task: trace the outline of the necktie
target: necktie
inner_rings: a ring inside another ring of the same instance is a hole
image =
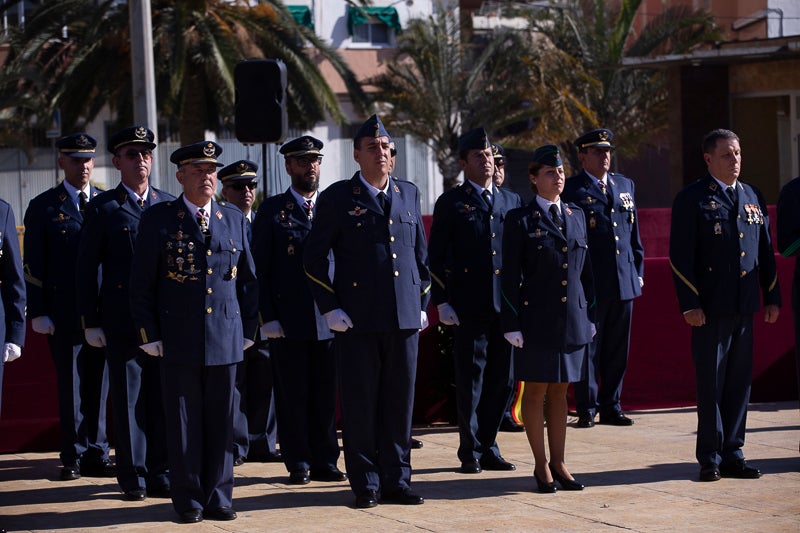
[[[492,208],[493,203],[492,200],[492,196],[491,192],[487,189],[486,189],[482,192],[482,196],[486,204],[490,211]]]
[[[196,214],[196,218],[203,234],[208,236],[209,232],[207,216],[203,208],[199,208]]]
[[[559,210],[557,204],[554,203],[550,206],[549,210],[551,217],[553,221],[558,227],[559,231],[563,231],[563,221],[560,215]]]
[[[726,192],[729,198],[735,207],[737,204],[737,195],[735,190],[732,186],[728,186],[726,190]]]
[[[79,211],[83,215],[85,211],[85,209],[87,202],[87,196],[85,192],[81,191],[78,194]]]
[[[309,222],[313,219],[313,205],[310,199],[307,199],[304,205]]]
[[[144,209],[145,205],[145,200],[142,198],[138,198],[137,201],[138,206],[142,209]]]
[[[604,196],[608,197],[608,193],[607,188],[605,182],[598,180],[598,182],[597,182],[600,189]]]
[[[382,190],[377,196],[378,202],[385,216],[389,216],[391,203],[385,193]]]

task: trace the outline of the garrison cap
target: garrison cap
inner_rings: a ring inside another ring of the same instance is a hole
[[[500,164],[505,164],[504,150],[502,146],[498,144],[492,144],[492,152],[495,163]]]
[[[489,140],[486,130],[482,127],[478,127],[463,134],[459,139],[458,146],[459,152],[463,152],[474,149],[483,150],[492,146]]]
[[[610,129],[601,128],[586,133],[577,139],[576,139],[575,144],[580,151],[593,146],[596,147],[613,149],[614,147],[612,143],[614,136]]]
[[[223,150],[221,146],[212,141],[206,140],[178,148],[170,155],[170,161],[180,166],[187,164],[197,164],[210,163],[220,167],[225,165],[217,161]]]
[[[375,114],[374,114],[366,120],[361,126],[354,137],[354,141],[356,141],[360,138],[365,137],[373,138],[384,137],[388,137],[390,142],[392,140],[379,117]]]
[[[296,157],[307,155],[315,155],[320,156],[324,155],[320,152],[324,145],[322,141],[311,136],[305,135],[285,143],[279,150],[280,153],[284,155],[285,158]]]
[[[132,126],[119,131],[115,133],[109,138],[108,145],[108,150],[112,153],[116,153],[120,147],[129,144],[140,144],[151,150],[156,147],[156,143],[154,142],[155,136],[153,132],[144,126]]]
[[[548,166],[557,167],[563,164],[561,157],[559,148],[555,145],[549,144],[537,148],[533,155],[533,162],[537,162]]]
[[[97,144],[96,139],[86,133],[78,132],[61,138],[56,141],[56,146],[61,154],[77,158],[94,158]]]
[[[258,165],[254,162],[247,160],[239,160],[219,170],[217,176],[219,180],[225,183],[240,181],[252,181],[256,179],[257,175]]]

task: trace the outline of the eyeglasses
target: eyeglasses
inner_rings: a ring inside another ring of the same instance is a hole
[[[152,150],[148,149],[138,150],[132,149],[128,149],[123,154],[126,158],[134,160],[135,159],[139,159],[140,155],[144,160],[152,158]]]
[[[235,182],[227,185],[231,188],[237,191],[242,191],[246,188],[252,190],[253,190],[257,187],[257,183],[253,182]]]
[[[293,158],[296,163],[300,166],[306,167],[311,165],[315,163],[319,164],[322,160],[322,156],[307,156],[305,157],[297,157]]]
[[[393,148],[391,148],[390,151],[390,155],[391,157],[395,157],[397,154],[397,150]]]

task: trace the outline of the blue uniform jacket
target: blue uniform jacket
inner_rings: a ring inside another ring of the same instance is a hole
[[[734,207],[725,192],[709,174],[686,187],[675,198],[672,209],[670,241],[670,262],[681,312],[701,307],[706,314],[724,315],[753,313],[759,309],[759,286],[763,294],[764,304],[780,305],[781,301],[775,259],[770,237],[766,205],[761,193],[754,187],[738,181],[738,210]]]
[[[800,257],[800,178],[795,178],[785,185],[781,191],[777,206],[777,242],[779,254],[785,257]],[[794,285],[793,298],[800,309],[800,260],[795,260]]]
[[[303,260],[312,293],[322,314],[340,307],[352,319],[354,332],[384,332],[398,329],[419,329],[421,325],[421,310],[426,310],[430,296],[430,278],[427,262],[427,246],[420,211],[420,196],[416,185],[390,177],[389,196],[391,207],[388,222],[376,200],[366,188],[356,172],[352,179],[335,182],[320,194],[313,227],[306,240]],[[329,251],[333,252],[335,272],[332,280],[329,275],[330,260]]]
[[[164,348],[164,364],[210,366],[237,363],[243,359],[243,338],[254,339],[257,328],[258,286],[253,262],[246,236],[246,220],[239,209],[224,202],[212,201],[209,226],[211,235],[207,244],[198,224],[181,198],[155,205],[143,212],[136,241],[130,280],[131,312],[141,344],[162,340]]]
[[[26,291],[14,213],[10,205],[5,200],[0,200],[0,298],[2,302],[0,310],[3,314],[0,318],[0,338],[5,342],[10,342],[22,347],[25,340],[25,317]]]
[[[27,293],[28,316],[32,318],[47,315],[53,320],[58,334],[68,334],[73,337],[72,344],[83,344],[83,334],[76,306],[76,264],[80,234],[83,223],[83,217],[67,192],[64,183],[42,193],[31,200],[24,216],[24,268]],[[93,186],[89,189],[91,199],[101,191]]]
[[[288,190],[265,200],[260,206],[253,225],[254,240],[253,253],[259,284],[260,322],[265,323],[279,319],[287,339],[323,340],[333,338],[325,319],[319,312],[309,288],[303,267],[303,252],[306,238],[311,230],[312,224],[303,207],[298,205],[293,194]]]
[[[599,301],[622,300],[630,300],[643,294],[639,278],[644,276],[644,252],[639,232],[637,211],[634,199],[634,181],[620,174],[609,172],[607,176],[607,186],[608,196],[604,195],[593,178],[582,172],[567,179],[561,197],[563,201],[573,203],[583,210],[588,229],[589,251],[593,270],[597,279],[603,279],[602,283],[596,283],[596,294]]]
[[[115,189],[101,193],[89,203],[85,211],[85,221],[82,231],[77,262],[78,309],[83,328],[103,327],[110,354],[125,354],[140,345],[131,317],[129,306],[120,303],[129,301],[129,288],[130,268],[139,224],[143,211],[130,197],[128,192],[121,183]],[[173,195],[150,187],[147,202],[151,206],[164,201],[176,199]],[[101,267],[102,280],[98,281],[98,271]]]
[[[594,286],[588,250],[587,229],[582,211],[573,204],[562,204],[565,235],[561,233],[548,214],[542,211],[534,198],[528,206],[512,210],[507,214],[503,242],[504,266],[502,276],[503,307],[502,318],[504,331],[522,331],[525,348],[537,346],[561,350],[590,343],[592,338],[589,308],[594,304]]]
[[[433,282],[432,295],[434,304],[450,303],[456,312],[461,323],[484,319],[501,309],[501,287],[503,223],[509,210],[523,206],[519,195],[506,189],[493,187],[493,204],[491,212],[475,188],[470,183],[466,182],[444,193],[436,201],[430,235],[430,265]]]

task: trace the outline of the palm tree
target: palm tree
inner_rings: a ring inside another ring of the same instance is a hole
[[[171,118],[183,143],[203,139],[205,129],[216,130],[230,126],[234,108],[233,69],[239,60],[257,58],[278,58],[285,62],[290,83],[287,89],[287,107],[291,124],[299,128],[309,128],[327,116],[341,122],[344,118],[338,100],[319,70],[318,61],[325,59],[343,80],[358,110],[366,100],[361,86],[342,58],[309,29],[298,24],[281,1],[260,1],[253,5],[243,0],[153,0],[152,8],[157,99],[160,116]],[[114,111],[121,125],[132,121],[132,106],[128,17],[127,5],[114,0],[96,0],[88,10],[86,0],[47,0],[28,18],[24,29],[8,35],[9,57],[0,76],[0,107],[4,119],[22,115],[24,120],[47,124],[56,108],[61,108],[64,127],[68,129],[91,122],[106,104]],[[20,94],[34,102],[35,113],[15,105]],[[1,13],[16,2],[0,4]]]

